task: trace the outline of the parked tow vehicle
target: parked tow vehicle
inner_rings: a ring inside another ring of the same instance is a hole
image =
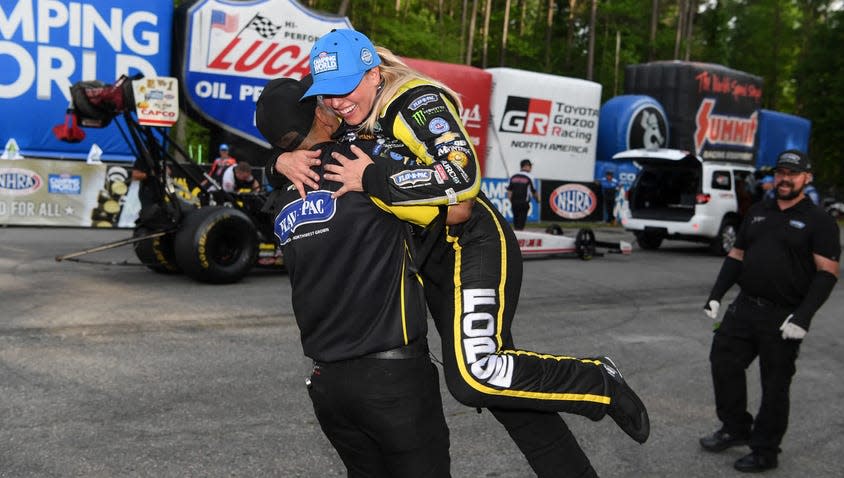
[[[733,246],[742,215],[751,203],[750,182],[755,167],[746,164],[708,161],[704,162],[700,157],[686,151],[667,149],[639,149],[617,153],[613,158],[618,161],[632,161],[642,168],[628,193],[627,209],[623,214],[622,223],[625,229],[633,232],[640,247],[644,249],[657,249],[665,239],[674,239],[708,243],[712,252],[724,256]]]
[[[844,218],[844,202],[832,197],[823,199],[822,204],[827,213],[834,217],[838,219]]]

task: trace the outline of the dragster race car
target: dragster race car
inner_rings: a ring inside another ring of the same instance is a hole
[[[59,140],[74,142],[83,140],[86,134],[78,127],[103,128],[120,115],[124,124],[116,123],[125,139],[136,156],[135,165],[141,164],[146,172],[148,187],[155,192],[154,203],[142,204],[132,238],[57,257],[57,261],[72,260],[81,255],[131,244],[141,264],[158,273],[183,273],[197,281],[220,284],[238,282],[256,265],[283,268],[283,260],[272,230],[272,216],[266,207],[267,195],[262,192],[241,194],[226,192],[216,180],[190,162],[190,155],[153,121],[145,122],[138,114],[141,104],[164,95],[153,95],[162,84],[172,89],[171,105],[178,105],[176,78],[144,78],[140,75],[130,78],[124,75],[111,85],[96,81],[78,82],[71,87],[72,105],[65,123],[54,128],[53,132]],[[196,201],[186,201],[174,189],[173,174],[187,181],[188,190],[198,190]],[[138,98],[133,83],[143,96]]]
[[[594,232],[588,228],[579,229],[575,237],[564,236],[562,229],[557,223],[548,227],[545,232],[518,230],[515,233],[523,257],[543,257],[563,255],[576,256],[583,260],[588,260],[594,257],[604,255],[598,252],[598,248],[603,248],[609,253],[631,254],[632,245],[625,241],[609,242],[596,240]]]

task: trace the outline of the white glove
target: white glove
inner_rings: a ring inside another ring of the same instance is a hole
[[[782,338],[785,340],[801,340],[807,335],[807,331],[798,325],[790,322],[793,317],[793,314],[790,314],[779,328],[782,332]]]
[[[705,315],[711,319],[717,320],[719,310],[720,306],[720,301],[714,300],[709,300],[703,309]]]

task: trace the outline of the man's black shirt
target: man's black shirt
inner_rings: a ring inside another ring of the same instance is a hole
[[[813,253],[835,261],[839,260],[841,250],[837,222],[807,197],[789,209],[780,210],[775,200],[764,200],[753,205],[746,215],[738,234],[735,247],[744,251],[743,267],[739,282],[743,293],[767,299],[782,306],[795,307],[802,301],[816,272]]]
[[[507,188],[507,190],[511,192],[511,202],[516,203],[528,203],[536,191],[533,182],[533,177],[524,171],[520,171],[512,176],[509,181]]]
[[[350,192],[334,200],[330,194],[340,188],[340,184],[322,179],[323,170],[320,166],[317,170],[321,177],[318,190],[309,190],[304,202],[292,186],[282,192],[278,202],[281,208],[275,220],[275,232],[281,244],[292,287],[292,304],[301,335],[305,355],[319,361],[330,362],[348,359],[394,348],[424,337],[427,333],[426,308],[420,279],[412,262],[409,225],[363,193]],[[347,144],[324,143],[315,147],[322,149],[322,164],[335,162],[330,155],[334,150],[354,159]],[[405,217],[422,208],[406,206],[396,213]],[[437,208],[423,208],[431,212],[426,221],[436,216]]]

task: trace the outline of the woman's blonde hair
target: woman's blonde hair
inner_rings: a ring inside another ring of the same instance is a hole
[[[365,131],[373,133],[382,110],[406,83],[412,80],[422,80],[443,90],[451,97],[459,111],[462,107],[459,96],[456,92],[439,81],[433,79],[413,69],[406,64],[396,55],[386,48],[377,46],[376,51],[381,59],[381,64],[378,66],[382,80],[380,90],[376,96],[373,107],[366,120],[362,123],[361,128]]]

